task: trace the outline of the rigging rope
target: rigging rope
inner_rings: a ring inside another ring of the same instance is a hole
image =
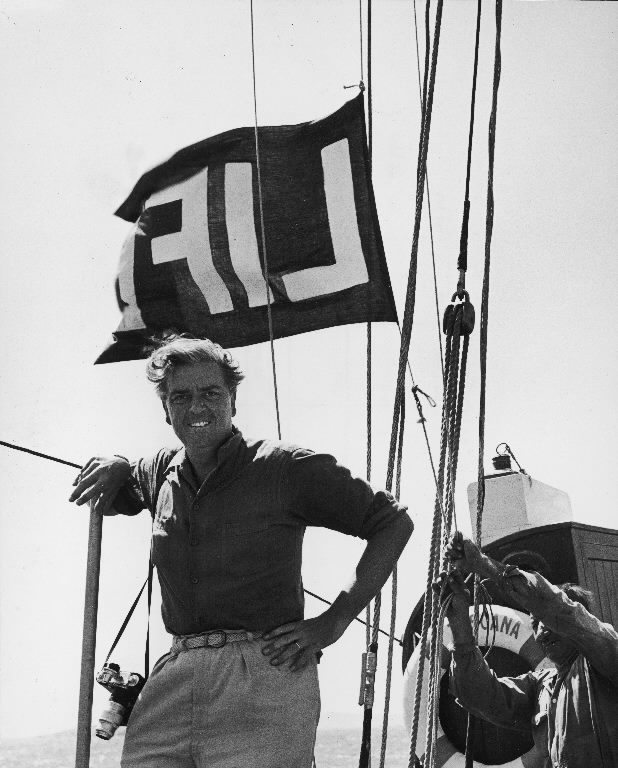
[[[444,320],[444,329],[446,336],[445,374],[438,477],[438,489],[436,494],[428,571],[423,606],[423,618],[419,649],[419,661],[415,686],[414,708],[411,728],[409,766],[413,768],[415,764],[420,710],[421,693],[427,646],[429,640],[428,664],[430,670],[427,727],[425,737],[425,765],[430,765],[433,758],[432,724],[437,716],[435,712],[436,684],[432,673],[439,661],[441,646],[438,629],[439,597],[432,587],[438,578],[441,562],[441,554],[455,519],[454,489],[456,481],[461,420],[465,388],[465,381],[469,334],[471,330],[469,303],[464,302],[447,307]],[[441,502],[445,512],[441,515]]]
[[[445,500],[447,526],[440,536],[441,519],[435,507],[427,585],[423,608],[423,625],[421,633],[411,736],[409,766],[415,766],[421,691],[428,633],[432,631],[429,646],[429,690],[424,765],[429,768],[436,763],[436,737],[443,624],[446,607],[440,604],[440,597],[430,588],[437,577],[440,551],[440,538],[444,546],[453,520],[456,526],[454,498],[468,347],[468,337],[474,318],[472,310],[466,310],[467,294],[462,285],[462,271],[453,302],[459,296],[464,303],[448,307],[444,320],[447,342],[444,409],[442,429],[439,480],[440,487],[444,480],[444,465],[446,460]],[[483,466],[488,306],[491,239],[493,228],[493,179],[497,98],[501,67],[500,44],[502,3],[496,0],[496,40],[492,108],[489,125],[489,156],[485,256],[481,321],[481,395],[479,423],[479,462],[476,540],[480,545],[480,539],[484,490],[484,471]],[[471,125],[466,188],[466,203],[462,228],[462,243],[467,247],[467,221],[470,157],[472,130]],[[475,578],[474,632],[478,640],[481,583]],[[466,743],[466,767],[472,766],[471,725],[468,720]],[[478,57],[480,7],[479,1],[475,53],[475,70]],[[461,361],[459,355],[460,335],[464,335]],[[452,335],[449,339],[449,325],[452,329]],[[473,90],[476,83],[475,71]]]
[[[325,599],[305,588],[302,589],[305,593],[327,605],[332,605],[332,602]],[[366,626],[368,631],[370,631],[374,628],[372,624],[368,624],[359,617],[356,617],[355,620],[360,623]],[[390,636],[388,632],[378,627],[377,629],[378,633],[380,633],[386,636]],[[402,646],[403,644],[402,639],[395,637],[393,639]]]
[[[491,245],[493,232],[494,206],[493,180],[494,176],[495,142],[497,115],[497,102],[501,71],[501,40],[502,0],[496,0],[495,21],[496,25],[492,101],[488,132],[488,174],[486,212],[485,253],[480,324],[480,385],[478,434],[479,438],[477,487],[477,509],[475,531],[475,542],[480,548],[485,494],[484,459],[486,392],[487,341]],[[474,585],[474,600],[473,631],[478,643],[479,619],[480,580],[477,574]],[[473,765],[472,742],[473,721],[469,714],[468,719],[466,739],[466,768]]]
[[[378,637],[376,632],[369,632],[371,609],[369,604],[367,611],[366,651],[363,655],[360,705],[364,705],[363,728],[359,766],[363,768],[369,765],[371,744],[371,726],[375,673],[377,664]],[[384,766],[388,728],[387,730],[392,677],[392,661],[395,623],[396,619],[397,571],[395,566],[392,576],[391,601],[391,616],[388,651],[384,717],[382,733],[380,767]],[[372,135],[372,57],[371,53],[372,17],[372,0],[368,0],[367,13],[368,17],[367,44],[368,60],[367,66],[368,80],[368,149],[371,169],[373,152]],[[367,434],[368,438],[367,455],[367,480],[371,479],[371,353],[372,347],[371,324],[367,323]],[[402,391],[401,396],[397,457],[398,479],[396,495],[399,499],[400,489],[400,480],[403,444],[403,422],[405,418],[405,399]],[[424,434],[435,479],[435,471],[421,404],[417,393],[422,391],[415,384],[410,363],[406,360],[412,381],[412,389]],[[379,626],[382,596],[380,591],[374,601],[373,627]],[[390,490],[392,485],[392,470],[387,478],[387,489]],[[436,404],[429,396],[425,395],[432,406]],[[362,20],[362,0],[359,0],[360,14]],[[361,22],[361,56],[362,54],[362,21]],[[361,89],[363,85],[361,68]],[[401,328],[398,322],[400,334]]]
[[[410,741],[409,768],[414,768],[416,764],[416,747],[421,698],[421,691],[425,659],[427,636],[435,606],[432,585],[435,580],[434,575],[435,570],[434,563],[440,551],[440,541],[442,517],[441,502],[446,456],[446,397],[443,402],[438,478],[432,528],[426,586],[423,601],[423,617],[421,633],[419,640],[420,649],[419,658],[419,663],[415,685],[414,705],[411,728]],[[447,358],[447,366],[450,361],[450,354]],[[446,369],[445,376],[449,373]]]
[[[437,278],[433,228],[428,169],[426,169],[426,188],[428,217],[431,248],[435,303],[437,326],[437,334],[439,343],[441,367],[442,373],[444,376],[444,359],[441,328],[439,304]],[[413,3],[416,50],[417,74],[420,106],[423,111],[424,105],[423,87],[421,82],[418,31],[416,5],[416,0]],[[429,0],[427,0],[427,5],[429,5]]]
[[[363,38],[363,11],[362,0],[359,0],[359,33],[360,55],[360,82],[362,83],[364,80],[364,61]],[[370,54],[368,54],[369,59]]]
[[[481,18],[481,0],[477,0],[477,14],[474,61],[470,115],[465,188],[464,207],[460,239],[460,252],[458,262],[458,268],[460,272],[460,279],[457,290],[463,290],[465,286],[465,274],[467,267],[468,233],[470,202],[469,196],[473,139],[477,80]]]
[[[359,768],[364,768],[369,765],[371,758],[371,729],[375,676],[377,668],[378,633],[375,628],[380,624],[381,593],[377,594],[373,602],[373,622],[370,619],[372,606],[371,600],[366,609],[367,629],[365,640],[365,651],[362,655],[361,690],[359,704],[363,706],[363,718],[359,764]],[[370,482],[372,473],[372,323],[366,322],[366,372],[367,394],[366,412],[367,438],[366,453],[367,481]],[[372,51],[372,1],[367,0],[367,96],[368,100],[367,119],[367,134],[370,175],[372,171],[373,149],[372,88],[372,71],[371,67]],[[361,84],[363,84],[363,27],[362,0],[359,0],[360,35],[361,47]],[[374,627],[370,633],[368,629],[372,622]]]
[[[404,390],[405,373],[411,337],[414,314],[418,247],[425,182],[425,176],[435,80],[443,4],[443,0],[438,0],[436,14],[434,38],[429,76],[424,78],[428,81],[426,103],[422,113],[417,171],[417,189],[413,237],[403,322],[401,330],[401,340],[395,400],[392,425],[387,478],[387,484],[392,483],[393,467],[398,433],[400,409]]]
[[[263,198],[261,178],[261,168],[259,148],[258,120],[257,109],[256,82],[254,26],[253,0],[250,0],[251,38],[252,72],[254,117],[254,125],[256,160],[258,194],[260,218],[261,240],[264,268],[264,275],[267,304],[267,312],[271,358],[278,437],[280,441],[282,436],[281,428],[274,343],[274,338],[271,301],[271,291],[269,279],[268,260],[266,244],[264,212],[263,207]]]
[[[421,123],[417,171],[417,188],[413,238],[403,323],[393,417],[387,472],[387,489],[391,490],[394,471],[395,458],[400,440],[400,434],[402,423],[405,377],[414,313],[418,246],[424,192],[429,133],[430,129],[443,4],[443,0],[438,0],[436,12],[434,42],[431,53],[431,63],[429,67],[429,51],[425,52],[427,65],[424,80],[426,84]],[[371,724],[371,709],[366,704],[363,728],[363,740],[359,765],[363,768],[369,764],[369,755],[368,742]],[[379,594],[376,599],[375,615],[379,616],[381,599]],[[370,646],[371,651],[377,650],[377,644],[372,642]],[[440,505],[436,504],[439,522],[441,509]],[[383,743],[382,761],[384,758],[385,747]],[[375,634],[372,640],[378,640]]]
[[[473,81],[466,179],[466,189],[458,265],[459,277],[456,294],[452,297],[453,303],[457,297],[464,300],[461,304],[448,306],[444,319],[444,330],[447,336],[440,462],[429,565],[423,611],[423,620],[421,633],[410,747],[410,766],[415,764],[420,708],[420,700],[427,643],[430,630],[429,649],[429,691],[427,725],[425,736],[425,765],[432,766],[435,760],[435,736],[437,725],[437,707],[439,671],[442,644],[441,640],[443,617],[438,598],[431,587],[438,577],[441,552],[446,543],[453,522],[457,525],[455,509],[455,491],[469,339],[474,323],[474,312],[464,288],[464,272],[466,264],[469,206],[469,190],[480,28],[480,0],[478,4]],[[428,108],[432,92],[424,90],[424,110]],[[441,500],[446,512],[438,515],[439,500]],[[446,464],[446,485],[443,477]],[[463,334],[463,348],[460,342]]]
[[[83,465],[72,462],[40,452],[21,446],[0,440],[0,445],[19,451],[23,452],[52,461],[78,469],[81,469]]]
[[[396,563],[392,571],[391,591],[391,615],[389,641],[387,652],[387,663],[385,689],[386,690],[383,717],[379,768],[384,768],[386,756],[389,717],[393,659],[398,583],[398,571]],[[402,464],[405,417],[405,397],[402,401],[401,414],[401,423],[398,448],[395,494],[396,498],[400,499]]]
[[[480,380],[479,434],[478,481],[477,517],[476,536],[479,544],[485,491],[484,476],[484,439],[486,392],[487,347],[488,325],[489,284],[494,214],[494,195],[493,188],[497,110],[497,102],[501,71],[501,40],[502,0],[496,0],[496,33],[492,105],[489,123],[488,148],[489,155],[486,216],[485,260],[484,269],[480,323]]]
[[[367,482],[371,482],[372,466],[372,325],[370,320],[366,325],[367,339],[367,370],[366,374],[367,388],[367,410],[366,414],[367,426],[366,471]],[[368,26],[367,35],[368,39],[367,48],[368,70],[367,93],[368,104],[367,115],[367,133],[369,164],[369,172],[372,177],[373,163],[373,126],[372,103],[372,74],[371,67],[372,45],[371,33],[372,15],[371,11],[372,7],[371,0],[368,0]],[[362,16],[362,0],[359,0],[360,22],[361,84],[364,80],[363,69],[363,39]]]
[[[367,324],[367,409],[366,413],[367,425],[367,482],[371,483],[373,435],[372,430],[373,405],[372,400],[373,393],[372,380],[373,358],[373,341],[371,320]],[[371,0],[368,0],[367,13],[367,64],[368,68],[367,91],[367,149],[369,156],[369,174],[373,172],[373,125],[372,102],[371,57]],[[363,55],[363,0],[358,0],[360,43],[361,84],[365,80]],[[365,654],[369,654],[369,647],[371,643],[371,599],[365,610],[367,632],[365,632]],[[365,655],[363,659],[369,658]]]

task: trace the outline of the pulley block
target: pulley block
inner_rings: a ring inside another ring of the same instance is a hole
[[[474,307],[470,301],[468,292],[464,290],[453,294],[450,304],[446,308],[443,319],[443,331],[445,335],[454,335],[457,325],[459,326],[458,331],[460,336],[467,336],[471,334],[474,328],[475,322],[475,312]]]

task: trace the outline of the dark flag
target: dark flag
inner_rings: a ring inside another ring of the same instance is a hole
[[[269,340],[265,275],[254,128],[235,129],[182,149],[165,162],[144,174],[115,214],[135,224],[123,245],[116,288],[122,319],[111,344],[97,359],[97,363],[136,359],[148,354],[148,339],[169,329],[209,338],[230,348]],[[368,163],[363,98],[361,94],[327,118],[295,126],[259,127],[259,152],[268,281],[270,286],[273,336],[277,338],[337,325],[369,321],[396,321],[396,312],[378,224]]]

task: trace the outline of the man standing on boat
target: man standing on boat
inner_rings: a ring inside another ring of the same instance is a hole
[[[496,725],[532,733],[537,761],[531,757],[531,763],[546,768],[615,768],[618,764],[618,632],[609,624],[601,622],[591,611],[592,594],[575,584],[552,585],[540,574],[497,563],[487,556],[471,541],[456,533],[447,547],[447,556],[455,567],[446,578],[452,597],[447,613],[454,641],[451,675],[451,690],[463,707],[472,713]],[[469,594],[465,588],[460,568],[495,582],[531,615],[534,635],[552,666],[515,677],[496,677],[481,654],[474,640],[469,614]]]
[[[119,456],[91,459],[77,478],[71,500],[79,505],[92,500],[103,514],[135,514],[147,507],[153,518],[153,558],[161,584],[163,621],[174,638],[171,651],[156,663],[130,718],[122,759],[123,768],[310,768],[320,705],[315,655],[336,641],[386,581],[414,528],[405,510],[389,493],[373,490],[330,456],[276,441],[245,439],[231,422],[236,412],[236,390],[243,376],[229,353],[210,341],[175,336],[155,350],[147,362],[147,377],[155,384],[167,418],[183,448],[161,450],[154,456],[131,463]],[[326,612],[304,621],[301,564],[303,534],[307,525],[327,527],[368,541],[350,585],[342,590]]]

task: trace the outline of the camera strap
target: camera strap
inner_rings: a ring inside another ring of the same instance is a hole
[[[145,673],[144,677],[148,679],[150,666],[149,662],[150,650],[150,619],[152,592],[152,585],[154,568],[152,560],[152,537],[151,540],[151,548],[148,567],[148,574],[147,578],[141,587],[126,616],[114,640],[105,660],[105,664],[107,664],[122,635],[124,632],[138,604],[144,590],[147,586],[147,626],[144,662],[145,660]]]
[[[129,622],[135,610],[145,588],[147,587],[147,626],[144,657],[144,678],[148,680],[150,669],[150,620],[152,596],[152,588],[154,568],[153,559],[153,544],[154,514],[153,517],[151,527],[150,546],[147,578],[141,587],[128,612],[114,640],[105,660],[106,665],[109,659],[117,645]],[[161,485],[160,483],[156,489],[154,504],[155,510]]]
[[[114,640],[105,660],[106,664],[117,645],[132,616],[144,590],[147,586],[147,626],[145,646],[144,661],[145,669],[144,678],[148,680],[150,669],[150,619],[152,596],[152,586],[154,569],[153,558],[153,543],[154,521],[159,494],[163,483],[165,470],[168,468],[164,467],[161,475],[159,475],[154,496],[152,519],[151,529],[149,558],[148,569],[148,576],[138,593],[125,618]]]
[[[152,594],[152,586],[154,567],[152,559],[152,532],[151,534],[151,543],[149,559],[147,583],[147,627],[144,658],[145,670],[144,677],[148,680],[150,669],[150,618]]]

